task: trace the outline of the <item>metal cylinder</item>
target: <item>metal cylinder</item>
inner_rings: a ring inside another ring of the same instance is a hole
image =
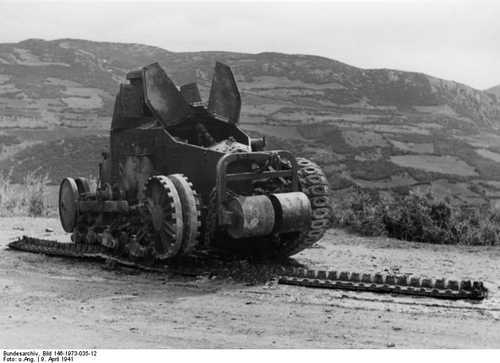
[[[276,218],[274,232],[281,233],[296,231],[308,230],[310,227],[312,212],[310,200],[304,192],[291,192],[289,193],[281,193],[271,194],[269,197],[273,204],[275,211]]]
[[[266,195],[250,196],[249,197],[239,196],[232,199],[227,205],[227,209],[231,214],[231,223],[227,229],[228,234],[234,238],[243,238],[255,236],[262,236],[271,234],[274,228],[275,218],[275,213],[273,205],[270,199]]]

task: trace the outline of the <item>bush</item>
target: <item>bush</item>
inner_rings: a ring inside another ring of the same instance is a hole
[[[23,181],[23,185],[15,184],[11,183],[11,173],[5,174],[0,174],[0,216],[44,216],[48,215],[49,211],[47,204],[47,188],[49,181],[48,175],[39,175],[34,171],[26,175]]]
[[[47,186],[49,182],[48,176],[36,175],[33,173],[29,173],[24,179],[25,195],[28,213],[29,216],[41,216],[47,214],[46,202]]]
[[[341,203],[334,204],[333,221],[333,225],[346,226],[355,231],[364,235],[373,236],[383,235],[386,233],[384,224],[383,223],[383,212],[381,208],[383,206],[379,203],[376,203],[374,195],[367,192],[358,193],[349,195],[348,198]]]
[[[398,195],[388,199],[381,198],[378,193],[372,193],[356,188],[349,198],[340,201],[334,208],[333,223],[338,226],[346,227],[355,232],[370,236],[379,236],[384,235],[404,240],[431,243],[476,245],[491,245],[498,244],[500,240],[500,216],[497,212],[490,209],[484,210],[462,206],[453,206],[447,201],[437,201],[430,194],[422,195],[411,192],[405,195]]]

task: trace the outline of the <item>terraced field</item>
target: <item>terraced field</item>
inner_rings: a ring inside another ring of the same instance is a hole
[[[353,185],[385,192],[403,188],[433,191],[444,197],[449,196],[463,202],[500,204],[500,196],[496,183],[500,182],[500,104],[496,96],[455,82],[442,80],[423,74],[384,69],[366,70],[321,57],[272,53],[250,54],[223,52],[174,53],[163,49],[136,44],[102,43],[71,39],[47,41],[33,39],[13,44],[0,44],[0,170],[10,172],[17,183],[29,171],[37,169],[48,173],[53,183],[68,175],[95,175],[100,154],[107,146],[107,137],[115,94],[127,71],[158,61],[178,85],[197,80],[203,99],[208,99],[212,68],[217,59],[232,66],[240,88],[243,101],[241,127],[252,135],[266,135],[270,148],[283,148],[317,161],[326,171],[333,189],[340,193],[348,193]]]
[[[408,167],[441,174],[452,174],[462,176],[478,176],[477,172],[472,167],[456,157],[447,155],[443,156],[427,155],[399,155],[390,157],[391,162],[403,167]]]

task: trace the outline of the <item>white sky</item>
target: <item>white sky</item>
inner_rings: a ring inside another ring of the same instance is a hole
[[[287,2],[178,2],[119,2],[115,1],[87,2],[25,2],[0,0],[0,42],[15,42],[29,38],[55,39],[60,38],[79,38],[102,41],[130,42],[154,45],[173,51],[222,50],[255,53],[267,51],[321,55],[364,68],[390,68],[422,72],[442,78],[455,80],[481,89],[500,84],[500,1],[413,1]]]

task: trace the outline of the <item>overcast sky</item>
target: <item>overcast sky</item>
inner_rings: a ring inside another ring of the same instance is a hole
[[[173,51],[223,50],[255,53],[267,51],[321,55],[364,68],[391,68],[423,72],[442,78],[455,80],[481,89],[500,84],[500,1],[430,1],[310,2],[208,2],[196,3],[103,1],[99,2],[28,2],[0,0],[0,42],[14,42],[29,38],[57,39],[70,37],[102,41],[130,42],[154,45]]]

